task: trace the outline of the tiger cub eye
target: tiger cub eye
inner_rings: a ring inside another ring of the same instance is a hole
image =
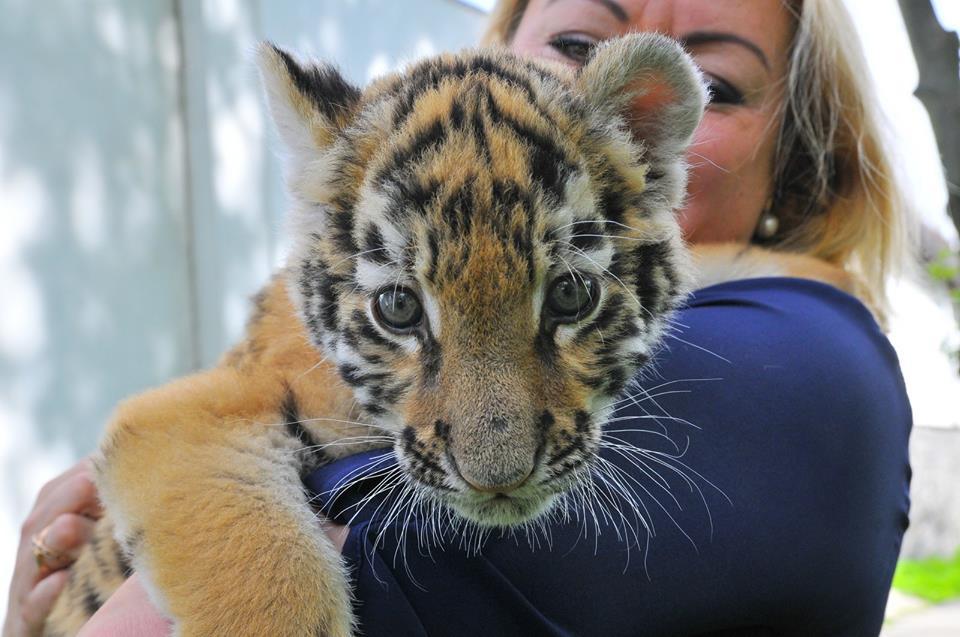
[[[378,321],[387,328],[394,331],[405,331],[416,327],[421,321],[423,312],[421,302],[415,293],[407,288],[399,287],[391,287],[380,292],[377,296],[374,303],[374,314]]]
[[[596,285],[592,277],[586,276],[570,276],[559,277],[552,284],[547,294],[546,301],[546,307],[555,320],[562,322],[575,322],[590,312],[596,303],[597,297]]]

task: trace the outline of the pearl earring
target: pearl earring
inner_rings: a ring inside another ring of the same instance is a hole
[[[767,240],[771,239],[776,235],[779,228],[779,218],[768,210],[761,215],[756,231],[756,234],[760,239]]]

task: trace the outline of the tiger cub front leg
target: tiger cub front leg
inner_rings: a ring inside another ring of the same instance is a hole
[[[103,444],[98,480],[104,500],[115,520],[118,539],[130,554],[155,603],[174,620],[177,634],[187,636],[350,635],[352,619],[347,577],[338,552],[320,531],[302,487],[297,450],[301,444],[280,423],[279,409],[284,389],[281,383],[250,378],[232,368],[222,368],[178,381],[120,406]]]

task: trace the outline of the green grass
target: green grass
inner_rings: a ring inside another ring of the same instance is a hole
[[[956,598],[960,598],[960,550],[952,558],[944,559],[934,558],[916,561],[902,560],[898,563],[893,580],[893,587],[903,592],[937,603]]]

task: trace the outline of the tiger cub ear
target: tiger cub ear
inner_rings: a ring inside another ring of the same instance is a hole
[[[676,41],[662,35],[651,33],[635,33],[607,41],[596,48],[578,74],[578,82],[587,100],[600,110],[608,109],[626,120],[635,136],[662,151],[673,154],[685,149],[701,119],[708,99],[708,94],[700,73],[691,59]]]
[[[257,60],[272,116],[282,140],[297,161],[308,160],[333,143],[337,133],[350,122],[361,96],[361,91],[346,81],[334,67],[324,64],[302,64],[288,52],[268,42],[258,44]]]

